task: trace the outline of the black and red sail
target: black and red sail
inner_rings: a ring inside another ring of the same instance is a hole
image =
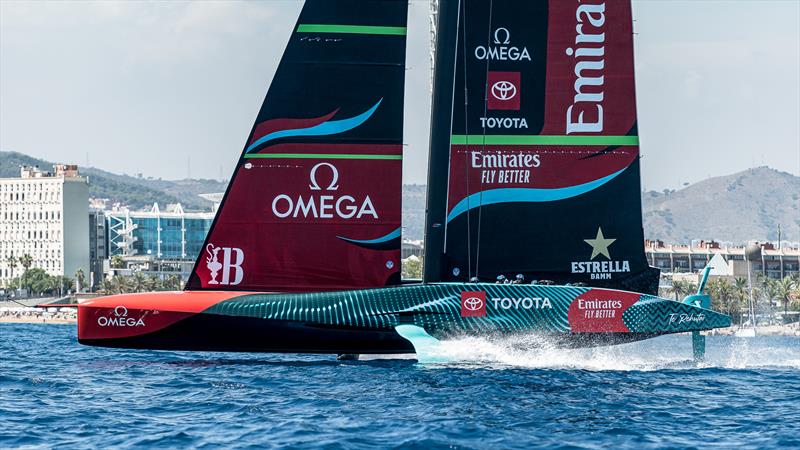
[[[401,209],[403,107],[407,4],[406,0],[307,0],[240,158],[216,218],[187,285],[189,289],[284,291],[314,291],[382,286],[399,282]]]
[[[459,1],[456,51],[451,124],[439,119],[432,126],[451,129],[449,146],[432,144],[432,160],[447,152],[448,166],[447,184],[432,182],[429,204],[437,204],[436,197],[446,191],[438,221],[429,221],[428,233],[443,244],[426,246],[427,261],[434,265],[426,270],[427,280],[465,280],[475,276],[486,279],[523,273],[527,279],[547,279],[559,282],[585,282],[595,285],[654,293],[658,274],[649,268],[644,255],[640,197],[639,155],[633,62],[631,5],[629,0],[543,0],[522,2],[513,0],[463,0]],[[437,73],[437,81],[448,74]]]

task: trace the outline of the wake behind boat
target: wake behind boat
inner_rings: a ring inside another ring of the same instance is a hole
[[[407,0],[310,0],[306,1],[184,292],[122,295],[90,300],[79,307],[78,341],[85,344],[127,348],[326,353],[424,353],[439,340],[469,335],[543,334],[563,346],[608,345],[692,330],[696,357],[702,355],[705,343],[698,331],[729,326],[730,318],[710,310],[710,299],[700,291],[683,302],[657,298],[659,270],[649,267],[644,256],[630,0],[538,1],[441,0],[438,18],[428,188],[424,278],[422,284],[403,284],[400,277],[401,204]],[[516,275],[516,280],[549,280],[530,284],[491,284],[498,277]]]

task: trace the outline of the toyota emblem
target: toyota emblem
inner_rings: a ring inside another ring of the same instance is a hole
[[[484,303],[482,299],[475,297],[470,297],[464,300],[464,308],[471,311],[477,311],[482,309]]]
[[[497,99],[497,100],[506,101],[510,100],[516,97],[517,93],[517,89],[515,85],[511,82],[507,81],[498,81],[492,86],[491,90],[493,97]]]

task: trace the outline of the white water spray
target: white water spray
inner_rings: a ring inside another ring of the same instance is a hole
[[[606,371],[645,371],[717,368],[732,369],[763,368],[800,368],[800,339],[789,337],[763,337],[756,340],[721,336],[709,336],[705,361],[699,365],[692,360],[691,338],[687,335],[666,336],[634,343],[603,347],[572,349],[557,348],[554,343],[543,337],[531,335],[496,339],[470,338],[442,341],[435,360],[431,362],[421,361],[424,365],[432,367],[475,366],[500,369],[513,368]],[[450,362],[441,363],[442,359]]]

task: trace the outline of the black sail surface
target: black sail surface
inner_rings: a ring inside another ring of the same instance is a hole
[[[403,117],[407,0],[308,0],[304,5],[267,94],[242,151],[226,193],[186,289],[277,291],[316,291],[385,286],[400,282],[400,248]]]
[[[561,0],[557,1],[463,0],[443,3],[442,12],[456,15],[440,18],[440,28],[457,20],[454,64],[447,64],[453,48],[437,46],[436,86],[452,90],[452,110],[445,111],[437,99],[443,92],[435,92],[432,131],[431,166],[426,233],[426,280],[464,281],[476,276],[484,280],[523,274],[527,280],[549,280],[656,293],[659,272],[649,267],[644,255],[641,213],[639,157],[633,70],[632,23],[629,0]],[[446,129],[450,142],[437,138]],[[448,42],[440,33],[440,43]]]

